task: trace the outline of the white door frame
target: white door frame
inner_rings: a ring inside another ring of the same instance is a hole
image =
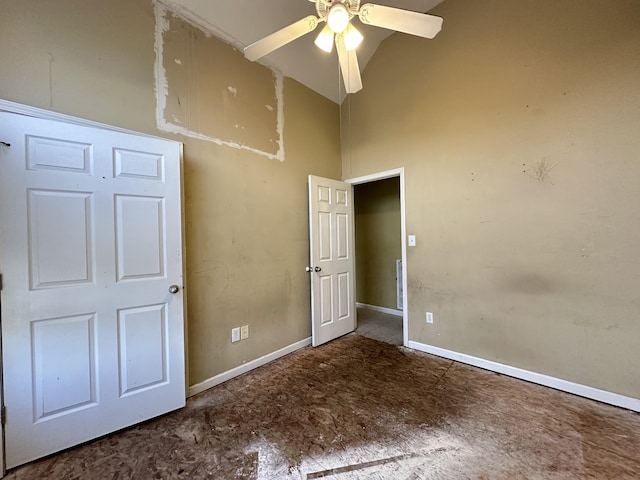
[[[354,185],[363,184],[395,177],[399,177],[400,183],[400,202],[401,224],[401,239],[402,261],[403,267],[402,271],[403,293],[403,345],[406,347],[409,341],[408,334],[408,306],[407,272],[406,251],[407,244],[406,225],[405,196],[405,180],[404,167],[389,170],[354,178],[343,180],[346,183]]]
[[[58,121],[75,125],[86,126],[111,131],[151,138],[161,139],[166,141],[170,139],[162,137],[143,133],[98,122],[68,115],[14,102],[0,98],[0,111],[19,114],[36,118]],[[180,170],[181,174],[180,182],[181,188],[181,210],[182,227],[181,237],[182,251],[185,252],[185,247],[184,224],[185,220],[184,209],[185,204],[184,199],[184,179],[182,166],[184,157],[183,150],[183,144],[174,140],[176,143],[180,143],[180,162],[181,166]],[[187,398],[188,380],[188,352],[186,343],[187,335],[187,300],[185,295],[183,299],[183,308],[185,348],[185,398]],[[5,471],[4,438],[4,427],[0,425],[0,478],[3,478]],[[186,291],[186,262],[183,261],[182,284]],[[4,392],[2,383],[0,383],[0,400],[4,400]],[[2,377],[2,358],[0,355],[0,380]]]
[[[47,120],[52,120],[77,125],[97,128],[105,130],[151,138],[161,139],[167,141],[174,141],[178,143],[177,141],[155,135],[151,135],[115,126],[56,112],[43,109],[6,100],[0,98],[0,111],[19,114]]]

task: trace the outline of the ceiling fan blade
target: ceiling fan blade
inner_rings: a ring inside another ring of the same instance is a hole
[[[443,19],[439,17],[422,13],[369,3],[361,6],[358,14],[361,21],[366,24],[381,27],[431,39],[441,30]]]
[[[319,22],[317,17],[310,15],[263,38],[244,48],[244,54],[247,59],[254,61],[268,54],[290,42],[302,36],[315,30]]]
[[[347,51],[344,41],[343,35],[336,35],[336,48],[338,55],[341,70],[345,86],[346,93],[350,94],[355,93],[362,89],[362,81],[355,49]]]

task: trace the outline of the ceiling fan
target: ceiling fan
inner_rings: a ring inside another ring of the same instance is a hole
[[[254,61],[295,40],[316,29],[321,22],[327,22],[314,43],[325,52],[331,52],[335,42],[345,87],[346,93],[355,93],[363,87],[355,49],[364,40],[362,35],[350,21],[357,16],[365,24],[394,30],[426,38],[433,38],[441,29],[443,18],[422,13],[369,3],[360,5],[360,0],[308,0],[315,3],[317,16],[310,15],[267,36],[244,48],[245,58]]]

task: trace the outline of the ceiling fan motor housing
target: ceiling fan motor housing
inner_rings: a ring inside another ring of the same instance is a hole
[[[331,7],[337,4],[342,4],[347,10],[350,16],[350,18],[357,15],[360,5],[360,0],[310,0],[315,1],[316,5],[316,10],[318,15],[321,19],[326,20],[330,11]]]

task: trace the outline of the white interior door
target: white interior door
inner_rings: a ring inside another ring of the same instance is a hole
[[[0,140],[11,146],[0,145],[0,269],[4,280],[1,301],[4,384],[6,410],[5,439],[7,469],[167,412],[185,405],[185,373],[183,317],[180,164],[181,147],[179,143],[0,112]],[[172,284],[179,288],[175,294],[169,291]]]
[[[353,187],[347,183],[315,176],[309,176],[310,232],[310,261],[312,316],[312,345],[317,346],[353,331],[356,325],[355,296],[354,228]]]

